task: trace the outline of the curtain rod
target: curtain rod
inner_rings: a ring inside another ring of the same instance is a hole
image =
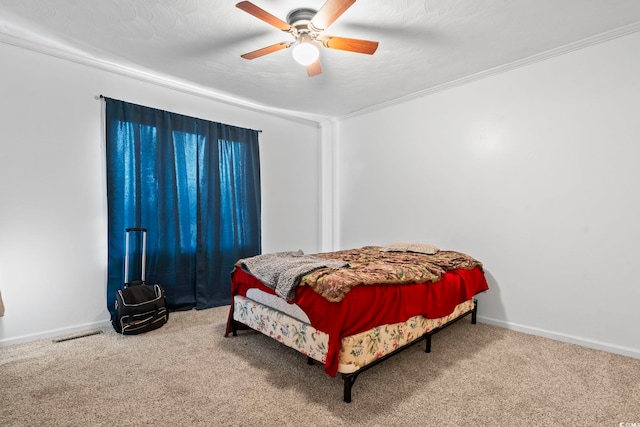
[[[107,97],[101,94],[99,96],[100,99],[107,99]],[[253,130],[259,133],[260,133],[264,132],[261,130],[257,130],[251,129],[249,130]],[[109,98],[112,99],[114,98]],[[153,107],[148,107],[151,108]],[[230,125],[233,126],[235,125]],[[125,100],[124,102],[126,102]]]

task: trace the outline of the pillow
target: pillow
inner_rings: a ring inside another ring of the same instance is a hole
[[[417,244],[399,243],[395,243],[390,246],[382,248],[381,251],[386,252],[413,252],[427,254],[431,255],[440,252],[438,248],[432,245],[426,244]]]

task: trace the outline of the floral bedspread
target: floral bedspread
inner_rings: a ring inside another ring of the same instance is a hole
[[[360,285],[401,284],[435,282],[439,281],[442,275],[448,271],[456,269],[472,269],[476,267],[483,267],[481,263],[468,255],[453,251],[440,251],[434,254],[427,254],[411,252],[390,252],[382,251],[383,247],[375,246],[368,246],[361,248],[334,252],[314,254],[313,256],[326,259],[347,261],[348,266],[344,268],[321,268],[303,276],[300,281],[299,286],[310,286],[315,292],[331,302],[340,302],[353,287]]]

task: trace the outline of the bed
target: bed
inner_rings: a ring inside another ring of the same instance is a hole
[[[489,289],[481,263],[468,255],[453,251],[442,251],[430,245],[410,244],[395,244],[387,247],[376,246],[307,255],[301,251],[266,254],[239,260],[232,272],[232,300],[225,336],[236,336],[239,329],[251,329],[262,333],[302,353],[310,365],[316,361],[323,364],[325,372],[331,376],[341,375],[344,381],[343,401],[351,403],[353,383],[362,372],[412,345],[424,340],[426,353],[431,351],[431,336],[445,327],[469,315],[472,323],[476,323],[477,301],[474,296]]]

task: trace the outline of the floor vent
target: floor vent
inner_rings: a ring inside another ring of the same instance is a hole
[[[94,335],[100,334],[104,331],[100,330],[93,330],[95,331],[90,331],[77,334],[65,337],[58,338],[53,340],[54,343],[58,343],[67,341],[77,339]]]

